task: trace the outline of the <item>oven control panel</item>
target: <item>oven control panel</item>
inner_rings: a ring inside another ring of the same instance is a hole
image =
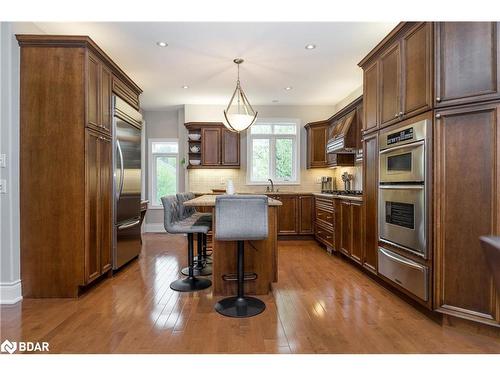
[[[414,131],[413,127],[412,127],[401,131],[387,135],[387,146],[391,145],[396,144],[403,141],[412,140],[414,136]]]
[[[427,124],[428,120],[423,120],[404,126],[395,129],[383,131],[379,134],[379,149],[380,151],[388,148],[392,148],[397,146],[415,142],[425,140],[426,136],[426,132]]]

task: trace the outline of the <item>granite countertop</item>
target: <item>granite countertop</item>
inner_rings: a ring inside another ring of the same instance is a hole
[[[321,197],[330,198],[331,198],[355,201],[363,201],[363,196],[357,195],[358,196],[341,195],[337,194],[319,193],[313,193],[313,195]]]
[[[185,206],[202,207],[200,206],[209,207],[215,207],[216,194],[206,194],[204,195],[203,195],[187,201],[183,203]],[[279,201],[271,198],[270,197],[268,202],[269,206],[281,206],[282,202]]]

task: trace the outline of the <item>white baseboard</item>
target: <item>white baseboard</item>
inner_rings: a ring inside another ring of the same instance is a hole
[[[12,282],[0,283],[0,304],[14,304],[22,300],[21,280],[19,280]]]
[[[145,226],[145,232],[148,233],[164,233],[165,231],[163,223],[146,223]]]

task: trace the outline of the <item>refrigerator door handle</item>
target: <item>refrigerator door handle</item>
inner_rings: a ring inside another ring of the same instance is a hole
[[[124,165],[123,156],[119,140],[117,138],[116,142],[120,159],[120,178],[119,189],[117,190],[117,194],[116,199],[119,199],[122,193],[124,181]]]
[[[118,226],[118,230],[121,230],[130,228],[135,226],[140,223],[140,219],[139,219],[129,223]]]

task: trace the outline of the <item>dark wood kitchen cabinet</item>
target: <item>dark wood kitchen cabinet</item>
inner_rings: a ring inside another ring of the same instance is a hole
[[[112,184],[111,139],[91,130],[86,130],[86,150],[87,154],[86,163],[86,174],[87,178],[86,189],[86,225],[88,229],[88,235],[85,252],[85,282],[89,283],[104,273],[111,269],[112,223]]]
[[[500,123],[500,103],[473,105],[435,110],[434,208],[435,222],[440,224],[435,227],[434,251],[435,261],[434,277],[435,281],[434,298],[435,308],[440,312],[490,324],[500,324],[500,295],[494,286],[493,278],[480,245],[479,237],[485,235],[500,235]]]
[[[306,124],[307,146],[307,168],[323,168],[328,166],[326,147],[328,139],[329,122],[325,121],[318,122]]]
[[[314,232],[313,218],[314,212],[314,199],[312,195],[308,194],[293,193],[279,194],[274,194],[270,193],[267,195],[282,202],[282,206],[278,207],[277,221],[278,223],[278,235],[286,236],[301,235],[312,235]]]
[[[240,134],[229,130],[222,123],[216,122],[191,122],[185,124],[189,134],[200,134],[200,140],[194,140],[188,139],[189,160],[200,160],[200,165],[193,165],[189,164],[188,168],[240,168]],[[199,151],[194,152],[190,148],[198,146]]]
[[[371,272],[376,272],[377,266],[378,238],[377,226],[378,228],[377,217],[378,189],[378,172],[379,168],[378,155],[378,133],[371,133],[370,135],[366,135],[363,140],[363,188],[364,202],[362,210],[363,223],[362,240],[363,244],[362,248],[364,252],[362,259],[363,266]]]
[[[357,262],[362,264],[363,258],[363,249],[362,238],[363,234],[362,209],[362,202],[352,201],[350,202],[351,210],[351,258]]]
[[[349,201],[345,201],[341,200],[339,205],[340,209],[340,221],[335,224],[340,226],[340,251],[346,255],[350,257],[352,249],[352,219],[351,206]]]
[[[136,105],[141,90],[90,38],[79,36],[18,35],[20,50],[20,182],[23,187],[20,192],[20,217],[21,277],[23,281],[23,294],[24,298],[78,297],[80,290],[111,270],[112,218],[112,184],[111,107],[112,93],[116,93],[112,82],[118,79],[136,99]]]
[[[313,218],[314,204],[314,199],[312,195],[298,195],[298,210],[299,208],[298,217],[298,234],[314,234]]]
[[[219,166],[221,163],[221,141],[222,129],[219,127],[205,127],[201,129],[201,162],[203,166]]]
[[[387,126],[431,109],[432,105],[432,23],[426,22],[407,22],[399,25],[373,50],[359,64],[364,70],[364,132],[367,133],[378,128]]]
[[[435,54],[436,58],[435,75],[435,103],[436,107],[455,105],[490,100],[500,98],[500,71],[499,67],[500,53],[500,39],[499,22],[440,22],[435,24]]]

